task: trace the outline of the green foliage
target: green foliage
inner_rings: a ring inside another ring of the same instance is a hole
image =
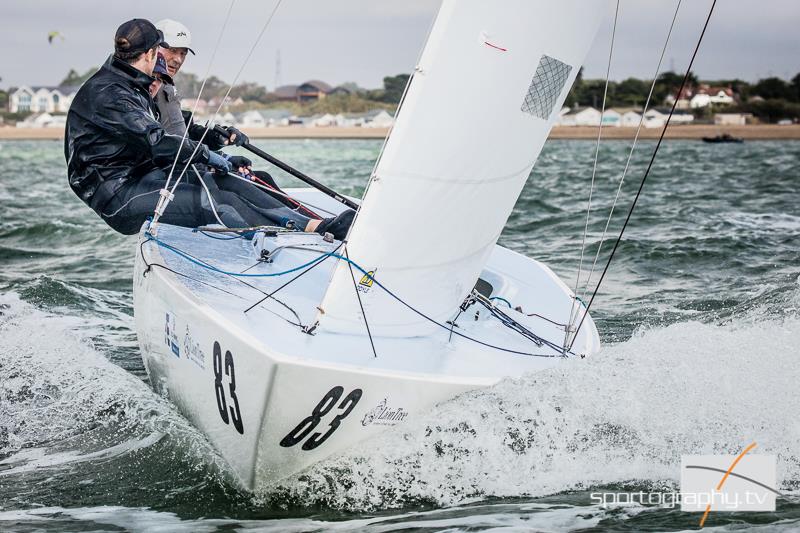
[[[1,110],[5,109],[8,105],[8,94],[6,91],[0,90],[0,110]]]
[[[366,90],[357,85],[355,82],[345,82],[339,86],[349,91],[353,94],[362,94],[366,92]]]
[[[265,103],[269,102],[269,94],[265,87],[254,82],[244,82],[233,87],[230,94],[231,99],[241,98],[247,102],[258,102]]]
[[[800,103],[800,72],[792,78],[791,83],[792,88],[793,92],[793,100]]]
[[[202,80],[192,73],[178,72],[174,79],[178,92],[182,97],[191,98],[195,98],[200,93],[200,89],[202,85]],[[209,76],[203,89],[203,98],[207,99],[224,96],[229,86],[228,84],[215,76]]]
[[[650,82],[633,78],[629,78],[616,84],[614,88],[613,99],[619,106],[634,106],[641,107],[645,103],[650,87]]]
[[[749,112],[763,121],[773,123],[783,119],[800,119],[800,103],[788,101],[784,99],[766,99],[762,101],[750,101],[740,105],[738,109],[743,112]]]
[[[777,100],[781,99],[786,100],[792,100],[794,95],[791,85],[782,79],[774,77],[759,80],[753,87],[753,92],[765,99],[770,100]]]
[[[98,69],[98,67],[92,67],[82,74],[78,73],[75,69],[70,69],[70,70],[64,79],[60,82],[59,86],[80,86],[94,74]]]
[[[399,104],[401,98],[410,77],[410,74],[400,74],[395,76],[388,76],[383,79],[384,88],[382,93],[373,92],[374,94],[370,98],[387,103]]]
[[[25,120],[28,117],[34,113],[28,112],[24,112],[12,113],[4,110],[0,112],[0,117],[2,117],[7,124]]]
[[[378,103],[364,98],[356,94],[336,94],[302,106],[302,110],[304,114],[329,113],[333,114],[344,113],[360,113],[369,111],[375,109],[386,109],[392,113],[397,105],[390,103]]]

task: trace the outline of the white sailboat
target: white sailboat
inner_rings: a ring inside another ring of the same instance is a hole
[[[134,275],[135,321],[143,359],[154,388],[169,397],[218,449],[246,488],[260,487],[299,472],[310,465],[403,422],[460,393],[556,365],[566,357],[591,355],[601,347],[592,317],[586,317],[571,346],[564,343],[566,322],[573,309],[574,294],[548,267],[496,244],[605,14],[605,1],[563,0],[444,0],[345,244],[307,233],[262,230],[251,240],[160,224],[156,238],[146,225],[141,234]],[[335,213],[345,207],[313,188],[287,191],[296,199]]]

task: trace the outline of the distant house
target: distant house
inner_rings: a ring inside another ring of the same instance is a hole
[[[48,87],[34,86],[20,86],[22,87],[9,89],[8,110],[12,113],[66,113],[78,88],[73,86]]]
[[[276,88],[272,94],[279,100],[297,100],[297,85],[285,85]]]
[[[665,108],[655,108],[649,110],[645,113],[644,126],[647,128],[661,128],[665,125],[671,109]],[[690,113],[682,111],[675,111],[670,120],[670,124],[687,124],[693,122],[694,116]]]
[[[606,109],[601,116],[602,125],[605,127],[621,127],[621,113],[614,109]]]
[[[746,113],[718,113],[714,115],[714,125],[746,125],[748,119],[752,119],[752,114]]]
[[[601,115],[600,111],[591,107],[577,107],[570,110],[566,113],[560,116],[558,123],[562,126],[599,126],[601,119]]]
[[[327,83],[319,80],[310,80],[298,85],[288,85],[277,87],[272,94],[277,100],[291,100],[299,102],[306,102],[319,100],[325,98],[327,95],[335,93],[350,93],[348,89],[340,87],[335,90]]]
[[[666,122],[667,115],[655,109],[651,109],[646,111],[644,115],[644,126],[647,128],[656,128],[663,127]]]
[[[687,112],[679,111],[675,111],[670,121],[671,124],[688,124],[694,122],[694,117],[691,113]]]
[[[735,102],[733,90],[729,87],[725,88],[719,87],[712,87],[701,84],[690,101],[690,107],[694,109],[706,107],[710,105],[730,105]]]
[[[235,98],[229,97],[225,100],[224,105],[220,105],[223,103],[223,97],[221,96],[219,97],[213,97],[208,100],[208,106],[212,112],[217,110],[219,107],[223,110],[227,110],[231,106],[238,106],[244,104],[244,100],[240,97]]]
[[[638,127],[642,119],[642,115],[634,110],[629,110],[622,113],[620,123],[621,127]]]
[[[324,127],[339,126],[344,120],[344,116],[340,114],[338,115],[333,115],[329,113],[311,116],[305,124],[308,127]]]
[[[246,128],[258,128],[282,126],[288,126],[292,115],[290,111],[283,109],[267,109],[263,110],[251,110],[237,115],[234,121],[237,127]]]
[[[49,113],[46,112],[42,113],[38,113],[30,116],[24,120],[16,123],[16,127],[21,128],[65,128],[66,124],[66,115],[52,115]]]
[[[190,111],[194,109],[196,114],[202,115],[206,113],[208,108],[208,103],[205,99],[187,98],[181,98],[181,107],[186,110]]]
[[[364,127],[385,128],[393,126],[394,122],[394,117],[385,110],[374,110],[366,113]]]
[[[327,93],[329,95],[335,95],[339,94],[346,95],[352,94],[353,92],[352,90],[346,87],[342,86],[337,86]]]
[[[691,99],[694,95],[693,89],[690,87],[684,87],[681,91],[678,97],[678,101],[675,107],[679,110],[686,110],[690,109],[691,105]],[[669,94],[665,97],[664,104],[667,106],[671,107],[675,101],[675,95]]]
[[[331,86],[324,82],[319,80],[310,80],[298,86],[296,91],[297,101],[302,102],[318,100],[325,98],[332,90]]]

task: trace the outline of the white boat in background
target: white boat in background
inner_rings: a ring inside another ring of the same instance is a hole
[[[565,341],[567,321],[574,312],[574,293],[546,266],[495,244],[527,179],[605,13],[606,2],[522,0],[444,0],[345,244],[308,233],[262,230],[252,240],[164,225],[142,230],[134,275],[135,320],[143,359],[154,388],[168,396],[191,421],[206,434],[247,488],[261,487],[288,477],[335,453],[341,452],[462,392],[554,366],[566,357],[592,355],[601,345],[592,317],[586,317],[574,340]],[[314,189],[289,190],[295,199],[336,214],[344,206]]]

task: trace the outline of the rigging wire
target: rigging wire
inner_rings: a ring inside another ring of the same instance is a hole
[[[281,191],[250,180],[235,173],[228,172],[227,175],[251,184],[270,193],[273,193],[286,198],[304,206],[307,206],[316,210],[321,211],[332,216],[336,216],[338,214],[314,205],[306,201],[301,201]]]
[[[358,301],[364,321],[368,337],[370,342],[374,357],[378,358],[374,342],[363,305],[359,290],[355,280],[355,277],[353,271],[352,264],[348,262],[349,269],[354,288]],[[345,256],[349,259],[349,255],[346,246],[343,251]]]
[[[159,217],[163,212],[171,199],[173,194],[207,135],[212,125],[217,118],[221,109],[226,102],[232,90],[241,75],[264,34],[268,27],[272,21],[277,10],[281,4],[283,0],[278,0],[257,36],[242,64],[215,111],[213,117],[207,122],[203,132],[187,162],[177,179],[172,189],[168,190],[166,186],[162,192],[163,206],[160,201],[156,209],[151,227],[151,231],[156,231],[156,224]],[[180,153],[180,149],[176,155],[176,163]],[[159,212],[159,205],[161,208]]]
[[[162,247],[170,249],[178,255],[186,260],[199,266],[228,276],[248,287],[262,294],[267,294],[262,290],[238,277],[251,277],[252,275],[225,272],[212,266],[184,251],[170,245],[162,241],[147,231],[145,234],[146,238],[144,243],[151,241]],[[279,304],[291,312],[299,322],[295,323],[276,313],[266,308],[266,310],[285,320],[290,323],[299,327],[303,327],[301,319],[294,309],[277,298],[272,298]],[[271,297],[268,294],[261,302]],[[175,271],[164,266],[163,268],[174,272]],[[143,261],[144,256],[142,252]],[[154,264],[158,266],[163,265]]]
[[[624,222],[603,270],[597,285],[594,290],[576,330],[572,342],[569,346],[571,349],[584,322],[590,308],[607,273],[611,263],[620,243],[653,165],[658,152],[662,143],[681,94],[688,80],[695,59],[712,16],[717,0],[713,0],[704,25],[695,47],[694,51],[680,86],[677,92],[669,114],[663,127],[657,143],[641,181],[639,187],[630,207]]]
[[[142,193],[135,195],[122,204],[118,209],[111,213],[101,213],[101,216],[108,218],[111,218],[115,216],[124,209],[132,202],[137,199],[151,194],[159,193],[161,189],[157,189],[152,191]]]
[[[321,257],[317,258],[316,262],[312,262],[311,266],[309,266],[307,270],[305,270],[267,295],[263,298],[243,311],[245,314],[268,298],[274,297],[275,294],[301,277],[317,266],[325,261],[331,255],[327,254],[323,254]],[[334,252],[338,251],[344,243],[340,243],[333,251]]]
[[[190,125],[194,118],[197,107],[208,79],[210,75],[210,71],[213,64],[228,23],[236,0],[231,0],[216,42],[197,96],[194,103],[190,116]],[[156,207],[154,215],[153,224],[157,223],[158,219],[161,215],[166,207],[166,203],[175,189],[170,192],[169,188],[177,162],[188,135],[188,125],[184,130],[179,147],[174,159]],[[178,181],[181,181],[179,176]]]
[[[145,235],[147,239],[196,265],[206,269],[233,277],[276,277],[302,270],[302,272],[252,305],[244,311],[246,313],[311,270],[329,258],[333,257],[346,262],[354,267],[395,300],[419,316],[437,326],[453,334],[483,346],[503,352],[526,356],[551,358],[575,355],[570,349],[566,350],[552,342],[536,337],[544,344],[559,353],[547,354],[532,353],[501,347],[453,330],[452,326],[443,324],[424,313],[405,301],[372,276],[369,272],[346,256],[336,253],[344,243],[342,243],[332,252],[319,252],[321,256],[300,266],[281,272],[265,274],[244,274],[225,271],[207,263],[161,240],[147,231]],[[510,327],[519,333],[523,333],[512,326],[518,324],[506,315],[509,321],[513,323]],[[313,331],[316,325],[309,329],[301,325],[307,331]],[[256,287],[249,286],[264,293]],[[506,325],[506,321],[500,320]]]
[[[582,239],[579,266],[576,278],[574,294],[577,296],[581,277],[589,223],[590,219],[592,201],[595,182],[601,137],[609,83],[610,71],[612,60],[618,19],[619,5],[619,0],[617,0],[616,4],[611,38],[607,65],[606,76],[602,102],[600,122],[598,128],[588,201],[585,225]],[[567,323],[572,324],[580,309],[576,300],[573,300],[570,307],[570,313]],[[569,341],[569,328],[566,328],[564,344],[566,346]]]
[[[192,168],[196,175],[200,183],[206,194],[210,204],[211,209],[216,219],[220,225],[227,229],[228,227],[221,219],[214,205],[214,201],[209,189],[207,185],[200,174],[197,170],[195,165],[192,165]]]
[[[589,289],[590,283],[598,261],[616,205],[620,196],[622,187],[630,165],[639,137],[644,122],[645,114],[648,110],[657,80],[658,76],[675,24],[682,1],[678,0],[668,33],[665,40],[658,63],[653,76],[653,80],[645,103],[642,112],[633,142],[627,157],[626,162],[602,235],[588,276],[584,287],[582,296],[585,299]]]

